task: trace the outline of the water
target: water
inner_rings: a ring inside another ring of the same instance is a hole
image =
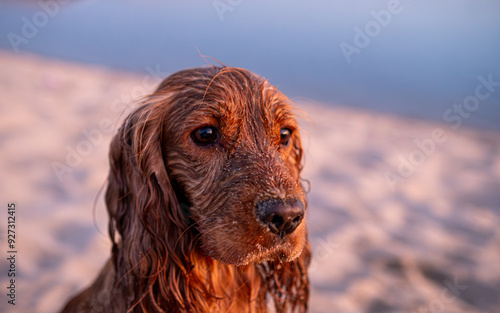
[[[447,114],[448,120],[458,115],[452,111],[455,103],[460,104],[475,92],[480,83],[479,76],[500,83],[500,2],[495,0],[400,1],[399,5],[390,6],[396,1],[367,0],[352,2],[338,0],[322,1],[259,0],[183,1],[152,0],[148,1],[115,0],[101,1],[75,1],[50,7],[54,15],[44,20],[43,10],[37,2],[4,1],[0,3],[0,48],[13,51],[12,32],[25,39],[16,46],[18,50],[85,63],[98,64],[147,74],[147,68],[159,68],[165,75],[181,69],[206,64],[200,53],[213,57],[229,65],[247,68],[267,78],[290,97],[298,99],[305,98],[330,103],[439,121]],[[500,86],[496,86],[477,104],[471,102],[470,116],[462,119],[467,125],[500,131]],[[37,18],[36,35],[23,36],[23,26]],[[359,50],[347,59],[341,48],[342,42]],[[358,48],[355,44],[357,26],[365,35],[357,35]],[[222,3],[221,11],[217,12],[216,5]],[[57,0],[45,0],[46,4]]]

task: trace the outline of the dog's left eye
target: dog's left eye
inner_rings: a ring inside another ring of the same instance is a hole
[[[284,146],[287,146],[290,140],[292,131],[290,129],[286,128],[282,128],[280,131],[280,144]]]
[[[209,126],[205,126],[195,130],[191,135],[194,142],[199,145],[202,146],[208,145],[214,143],[217,139],[217,130],[215,127]]]

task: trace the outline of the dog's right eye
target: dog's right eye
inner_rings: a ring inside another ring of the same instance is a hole
[[[214,143],[217,139],[217,130],[215,127],[209,126],[205,126],[195,130],[191,135],[194,142],[198,145],[203,146],[208,145]]]

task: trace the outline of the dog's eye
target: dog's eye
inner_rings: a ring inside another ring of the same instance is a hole
[[[286,128],[282,128],[280,131],[280,144],[284,146],[287,146],[290,140],[292,131],[290,129]]]
[[[205,126],[195,130],[192,134],[192,138],[195,143],[201,146],[209,145],[210,144],[215,142],[217,138],[217,130],[215,127],[209,126]]]

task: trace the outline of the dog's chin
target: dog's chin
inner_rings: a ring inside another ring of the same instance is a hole
[[[283,262],[290,262],[296,259],[300,256],[304,249],[303,245],[297,249],[290,250],[286,249],[273,249],[265,253],[260,253],[249,257],[240,264],[234,264],[237,265],[245,265],[253,263],[262,263],[266,261]]]
[[[293,244],[289,242],[283,243],[270,248],[264,248],[259,245],[245,251],[240,247],[228,247],[221,251],[229,251],[233,248],[236,252],[231,254],[225,253],[219,253],[214,250],[207,249],[207,254],[214,259],[222,263],[229,265],[240,266],[262,263],[267,261],[282,262],[290,262],[298,258],[304,250],[305,244],[305,240],[300,240],[300,242]]]
[[[239,255],[230,257],[221,257],[214,255],[210,256],[214,259],[222,263],[229,265],[239,266],[243,266],[251,264],[257,264],[262,263],[267,261],[282,262],[290,262],[296,259],[302,254],[303,248],[290,253],[283,251],[271,251],[264,253],[256,253],[258,254],[251,253],[244,255]]]

